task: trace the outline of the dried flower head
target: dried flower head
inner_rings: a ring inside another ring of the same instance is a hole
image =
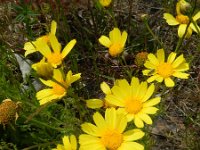
[[[6,125],[13,121],[16,121],[18,117],[19,103],[21,102],[15,102],[10,99],[5,99],[0,105],[0,124],[3,124],[4,127]]]

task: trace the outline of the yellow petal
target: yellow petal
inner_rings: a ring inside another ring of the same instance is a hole
[[[103,35],[103,37],[102,35],[99,39],[99,42],[104,46],[108,48],[110,47],[112,43],[111,42],[109,38],[108,37]]]
[[[146,124],[152,124],[153,123],[151,118],[149,117],[150,116],[144,113],[139,113],[138,115],[142,121],[143,120]]]
[[[182,38],[186,31],[187,25],[188,24],[180,24],[178,28],[178,35],[181,39]]]
[[[72,149],[72,150],[76,150],[77,148],[77,141],[75,136],[73,135],[70,136],[70,141]]]
[[[189,74],[180,72],[177,72],[173,73],[173,76],[179,78],[184,79],[188,79]]]
[[[123,107],[125,104],[124,105],[124,100],[117,97],[113,95],[107,95],[105,98],[106,101],[111,104],[117,106]]]
[[[98,128],[94,125],[90,123],[85,123],[81,125],[82,130],[86,133],[93,136],[100,136]]]
[[[53,52],[58,53],[60,53],[61,49],[61,45],[58,41],[55,35],[54,34],[50,34],[49,37],[51,45],[52,49],[53,47]]]
[[[50,33],[54,35],[56,34],[57,23],[53,20],[51,23],[51,29]]]
[[[146,93],[147,89],[147,82],[141,82],[140,87],[139,85],[138,90],[135,96],[139,98],[140,99],[142,99],[144,97],[144,93]]]
[[[150,107],[155,105],[159,103],[160,103],[161,98],[160,97],[156,97],[154,98],[149,100],[144,103],[143,104],[143,108]]]
[[[154,75],[148,78],[147,81],[148,83],[152,82],[158,78],[160,76],[157,74],[155,75]]]
[[[154,84],[151,84],[148,88],[143,98],[142,97],[142,102],[144,102],[149,99],[152,95],[155,89],[155,88]]]
[[[125,142],[121,144],[121,146],[116,150],[144,150],[144,146],[136,142]]]
[[[150,62],[151,64],[152,62],[152,64],[157,66],[159,63],[159,62],[155,55],[150,53],[149,55],[148,53],[148,58]]]
[[[69,140],[69,137],[67,136],[65,136],[62,138],[63,142],[65,148],[71,149],[71,144]]]
[[[90,135],[85,134],[81,134],[79,137],[79,142],[81,146],[90,145],[94,145],[94,144],[98,145],[101,141],[99,140],[101,139]]]
[[[122,36],[121,42],[122,46],[123,47],[124,47],[126,42],[127,38],[128,35],[126,31],[123,31]]]
[[[70,41],[64,48],[62,52],[62,58],[65,58],[72,49],[76,43],[76,40],[74,39]]]
[[[138,116],[134,118],[134,121],[135,125],[139,128],[143,128],[144,126],[144,124],[142,120],[141,120]]]
[[[157,67],[149,61],[146,61],[144,65],[146,68],[151,69],[155,69]]]
[[[196,22],[195,25],[192,23],[191,22],[190,27],[191,29],[197,33],[200,32],[200,28]]]
[[[100,108],[104,105],[103,100],[97,99],[88,99],[90,100],[86,100],[86,105],[88,108],[97,109],[95,108]]]
[[[117,114],[116,123],[116,129],[117,131],[118,129],[119,133],[123,133],[127,126],[127,117],[123,114]]]
[[[193,18],[194,21],[198,21],[196,20],[200,19],[200,11],[198,11],[198,14],[197,12]]]
[[[63,81],[63,75],[61,71],[59,70],[61,69],[54,69],[53,74],[53,78],[58,81],[58,82]]]
[[[121,32],[118,28],[114,28],[109,34],[110,39],[111,43],[114,43],[122,41],[121,40]]]
[[[163,17],[166,21],[168,24],[173,26],[174,25],[178,25],[179,23],[172,15],[168,13],[164,13],[164,17]]]
[[[101,90],[106,94],[111,94],[111,90],[109,86],[106,82],[102,82],[100,85]]]
[[[105,114],[105,120],[108,128],[113,129],[115,129],[117,125],[116,123],[117,119],[116,121],[117,117],[116,115],[117,115],[115,108],[107,108]]]
[[[178,71],[185,71],[189,70],[189,64],[187,63],[181,63],[181,64],[173,70]]]
[[[52,89],[45,89],[38,91],[36,94],[36,98],[39,99],[43,99],[43,98],[51,96],[53,93]]]
[[[161,49],[157,50],[157,57],[159,62],[164,62],[165,60],[165,54],[164,49]]]
[[[37,51],[34,45],[34,42],[26,42],[24,45],[24,50],[26,50],[25,53],[25,57],[28,55]]]
[[[144,132],[139,129],[131,129],[133,130],[129,130],[124,133],[123,136],[124,141],[134,141],[142,138],[145,134]]]
[[[40,39],[36,40],[35,44],[36,48],[43,56],[47,58],[50,54],[51,56],[52,51],[51,53],[51,50],[46,42],[43,42],[43,40],[38,40]]]
[[[98,130],[103,131],[105,131],[106,125],[106,123],[104,119],[100,113],[98,112],[97,112],[93,115],[93,119],[95,123],[98,128]]]
[[[168,63],[172,63],[175,59],[176,57],[176,53],[172,52],[171,52],[168,57],[167,61]]]
[[[155,114],[158,110],[158,108],[154,107],[146,107],[142,109],[142,113],[151,114]]]
[[[175,59],[176,60],[172,63],[172,67],[175,68],[176,68],[185,61],[183,54],[181,55]]]
[[[60,99],[60,97],[62,96],[58,95],[52,94],[54,95],[48,95],[50,96],[40,99],[42,100],[38,99],[41,106],[42,105],[43,105],[52,101],[52,100],[59,99]],[[37,95],[36,96],[37,98]]]
[[[166,86],[169,87],[173,87],[175,85],[174,81],[170,78],[165,78],[164,81]]]

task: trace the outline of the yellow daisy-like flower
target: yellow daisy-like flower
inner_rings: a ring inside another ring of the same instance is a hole
[[[112,0],[99,0],[100,4],[105,7],[108,7],[110,5],[111,1]]]
[[[200,17],[200,11],[197,13],[192,17],[194,22],[194,23],[190,22],[190,20],[188,16],[186,15],[181,14],[180,9],[178,3],[177,5],[177,15],[175,18],[172,14],[166,13],[164,13],[164,18],[169,25],[174,26],[179,25],[178,30],[178,35],[181,39],[182,38],[186,31],[186,28],[187,30],[187,32],[185,36],[187,38],[189,38],[192,34],[193,31],[197,32],[197,34],[199,29],[200,32],[200,28],[196,22]],[[188,30],[187,27],[187,26],[188,26]],[[195,23],[195,25],[193,24]],[[194,26],[196,25],[196,27]],[[198,28],[198,30],[196,29]],[[189,27],[188,25],[189,24]]]
[[[50,45],[45,42],[44,42],[41,40],[36,40],[35,45],[36,49],[47,59],[47,63],[48,62],[55,68],[62,63],[62,61],[68,54],[74,46],[76,44],[76,40],[74,39],[69,42],[64,48],[62,52],[61,51],[61,45],[58,41],[55,35],[51,34],[47,37],[49,37]]]
[[[85,123],[81,125],[82,129],[86,134],[84,134],[80,135],[79,140],[80,146],[80,150],[143,150],[145,146],[133,141],[140,139],[144,136],[144,132],[138,129],[129,130],[125,132],[124,131],[127,125],[127,118],[123,115],[113,108],[107,108],[105,112],[105,119],[100,113],[96,112],[93,116],[93,119],[96,125],[89,123]]]
[[[104,99],[105,100],[99,99],[88,99],[90,100],[86,100],[86,104],[88,108],[90,108],[94,109],[103,107],[108,108],[108,107],[112,107],[114,106],[110,104]],[[111,90],[108,84],[104,82],[102,82],[100,86],[100,87],[104,94],[111,94]]]
[[[64,145],[58,144],[56,148],[52,149],[53,150],[76,150],[77,148],[77,141],[75,136],[73,135],[72,134],[69,138],[69,136],[65,136],[62,138],[63,144]]]
[[[53,76],[53,77],[54,80],[46,80],[40,79],[42,82],[42,83],[51,88],[44,89],[36,93],[36,97],[39,101],[40,105],[42,105],[51,101],[55,99],[60,99],[66,95],[68,87],[70,87],[72,83],[80,79],[81,75],[80,73],[73,75],[71,69],[64,78],[62,72],[58,69],[54,69]],[[55,80],[56,80],[57,81],[53,81]]]
[[[167,61],[165,61],[165,53],[163,49],[158,49],[157,52],[156,57],[155,55],[150,53],[148,56],[148,59],[144,65],[147,69],[143,71],[144,76],[145,75],[152,76],[147,79],[148,82],[151,82],[155,80],[159,82],[161,82],[164,80],[166,86],[168,87],[172,87],[175,85],[173,80],[171,78],[172,76],[183,79],[188,79],[189,74],[183,72],[189,70],[189,65],[186,61],[182,54],[180,56],[176,58],[176,56],[177,54],[173,52],[168,56]]]
[[[147,82],[142,82],[140,83],[138,78],[134,77],[132,77],[131,84],[128,83],[127,80],[123,79],[120,80],[116,80],[115,84],[111,90],[113,94],[106,95],[105,99],[111,104],[119,107],[119,111],[127,116],[128,121],[132,121],[133,120],[136,126],[140,128],[144,127],[144,122],[148,124],[152,124],[152,120],[149,115],[150,114],[154,114],[156,113],[158,109],[153,106],[159,103],[161,98],[160,97],[150,98],[154,92],[155,88],[154,84],[151,84],[148,88]]]
[[[48,44],[49,44],[49,35],[51,34],[55,35],[56,33],[57,23],[53,20],[51,23],[51,28],[50,33],[49,33],[46,35],[42,36],[36,39],[39,40],[40,40]],[[25,57],[30,54],[36,52],[37,50],[34,45],[35,45],[35,41],[31,41],[33,42],[26,42],[24,45],[24,50],[26,50],[25,55]]]
[[[127,35],[128,35],[126,31],[121,32],[118,28],[114,28],[109,34],[109,37],[103,35],[99,38],[99,42],[104,46],[108,48],[109,48],[109,54],[113,57],[115,57],[120,54],[123,50],[127,39]]]

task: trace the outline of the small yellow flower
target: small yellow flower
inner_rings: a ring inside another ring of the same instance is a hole
[[[88,108],[96,109],[97,108],[103,107],[108,108],[108,107],[112,107],[114,106],[110,104],[104,99],[105,100],[97,99],[88,99],[90,100],[86,100],[86,104]],[[104,82],[102,82],[100,86],[100,87],[104,94],[111,94],[111,90],[108,84]]]
[[[118,28],[114,28],[109,34],[109,37],[103,35],[99,38],[99,42],[104,46],[108,48],[109,48],[109,53],[112,57],[116,57],[118,55],[123,51],[127,38],[127,32],[125,31],[124,30],[121,34],[121,32]]]
[[[73,76],[71,71],[70,70],[64,78],[62,72],[58,69],[54,69],[53,74],[53,78],[54,80],[47,80],[39,79],[43,82],[42,83],[51,88],[44,89],[36,93],[36,98],[39,100],[40,104],[41,105],[42,105],[51,101],[55,99],[60,99],[66,95],[68,87],[70,87],[72,83],[80,79],[81,75],[80,73],[74,75]],[[55,79],[57,81],[54,81]]]
[[[63,59],[65,58],[74,46],[76,44],[76,40],[74,39],[69,42],[64,48],[62,52],[61,51],[61,45],[58,41],[55,35],[51,34],[48,37],[50,42],[50,46],[46,43],[41,40],[36,40],[35,45],[36,49],[47,59],[47,63],[48,61],[54,68],[58,68],[56,67],[61,64]]]
[[[57,148],[51,149],[54,150],[76,150],[77,148],[77,141],[75,136],[73,135],[69,136],[65,136],[62,138],[63,144],[64,145],[59,144],[58,143]]]
[[[152,76],[147,79],[148,82],[151,82],[155,80],[159,82],[161,82],[164,80],[166,86],[168,87],[172,87],[175,85],[173,80],[171,79],[173,76],[179,78],[184,79],[188,79],[189,74],[183,72],[189,70],[189,66],[182,54],[180,56],[176,58],[176,56],[177,54],[173,52],[168,56],[167,61],[165,61],[165,53],[163,49],[158,49],[157,52],[156,57],[155,55],[151,53],[148,55],[148,59],[144,65],[147,69],[143,71],[144,76],[145,75]]]
[[[51,64],[47,62],[45,62],[45,58],[44,57],[41,61],[32,65],[32,68],[37,72],[38,76],[44,79],[51,79],[53,75],[53,68]]]
[[[177,15],[175,18],[173,15],[172,15],[168,13],[164,13],[164,18],[169,25],[174,26],[179,25],[178,30],[178,35],[181,39],[185,33],[186,31],[186,33],[185,37],[188,38],[191,36],[193,31],[198,32],[199,29],[200,32],[200,28],[196,22],[200,17],[200,11],[195,15],[192,17],[194,22],[194,23],[192,23],[187,15],[183,15],[181,12],[180,7],[180,3],[181,1],[177,3],[177,9],[176,7]],[[195,23],[195,25],[193,24]],[[189,24],[189,26],[187,25]],[[196,27],[194,26],[196,25]],[[188,26],[188,30],[187,27]],[[198,30],[197,29],[198,27]],[[186,30],[187,29],[187,32]]]
[[[89,123],[85,123],[81,125],[82,129],[86,134],[81,134],[79,138],[80,148],[80,150],[110,150],[143,150],[144,146],[136,142],[133,141],[135,141],[142,138],[144,136],[144,132],[143,132],[139,129],[134,129],[124,132],[127,126],[127,118],[123,115],[113,108],[107,108],[105,112],[105,119],[100,113],[96,112],[93,116],[93,119],[96,125]]]
[[[105,7],[108,7],[110,4],[112,0],[99,0],[100,4]]]
[[[115,85],[111,88],[112,94],[106,95],[105,99],[111,104],[119,107],[119,111],[127,116],[128,121],[132,121],[133,120],[136,126],[140,128],[144,127],[144,122],[148,124],[152,124],[152,121],[148,114],[154,114],[159,110],[155,107],[153,107],[153,106],[159,103],[161,98],[157,97],[149,99],[152,95],[155,89],[155,88],[154,84],[151,84],[148,88],[147,82],[142,82],[140,83],[138,78],[134,77],[133,77],[130,85],[125,79],[117,80],[116,79]]]
[[[35,40],[40,40],[48,44],[49,44],[49,35],[51,34],[55,35],[56,33],[57,23],[53,20],[51,23],[51,28],[50,33],[49,33],[46,35],[40,37]],[[35,45],[35,41],[30,41],[32,42],[26,42],[24,45],[24,50],[26,50],[25,55],[25,57],[30,54],[36,52],[37,50],[34,45]]]

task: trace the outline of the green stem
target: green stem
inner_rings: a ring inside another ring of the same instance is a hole
[[[144,19],[144,24],[145,22],[146,27],[155,40],[157,41],[162,48],[164,48],[162,43],[159,39],[158,36],[155,35],[151,29],[148,23],[148,20],[146,19]]]
[[[42,122],[32,118],[31,121],[39,125],[41,125],[51,129],[56,130],[60,132],[61,132],[65,129],[59,128],[57,128],[47,124],[48,123]],[[21,115],[22,117],[28,119],[25,115]]]

